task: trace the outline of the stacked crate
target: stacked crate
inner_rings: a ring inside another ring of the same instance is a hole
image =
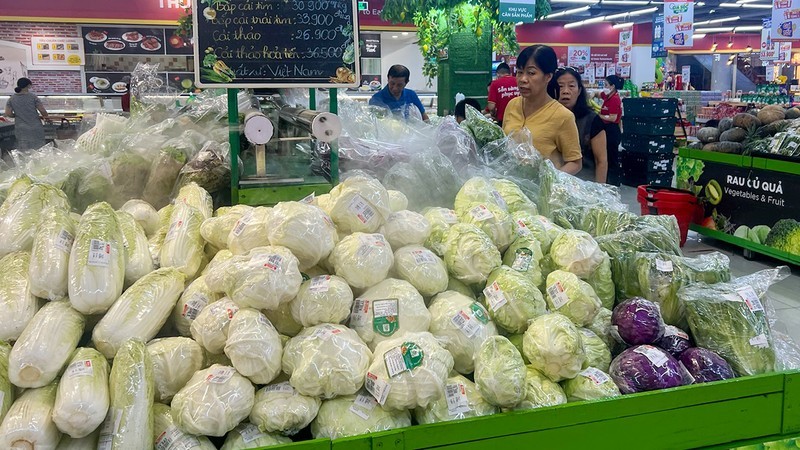
[[[623,131],[620,157],[622,177],[622,183],[631,186],[646,185],[670,186],[672,182],[677,104],[677,100],[669,98],[637,98],[623,100]]]

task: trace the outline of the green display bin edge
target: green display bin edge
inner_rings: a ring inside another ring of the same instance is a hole
[[[713,152],[687,148],[679,148],[679,156],[689,158],[732,165],[739,167],[760,169],[791,174],[800,175],[800,162],[793,162],[781,160],[758,157],[754,157],[742,155]]]
[[[691,224],[690,229],[706,236],[752,251],[795,265],[800,265],[800,255],[797,255],[779,250],[775,248],[760,244],[744,239],[716,230],[711,229],[695,224]]]
[[[382,450],[436,448],[460,449],[513,448],[569,449],[604,448],[619,450],[628,449],[731,448],[751,442],[762,442],[792,438],[800,434],[800,371],[761,375],[637,394],[589,402],[572,403],[558,406],[400,429],[335,440],[317,439],[264,449],[329,450]]]
[[[294,184],[254,187],[239,186],[238,191],[238,203],[253,206],[271,206],[284,201],[297,201],[306,197],[311,194],[320,195],[330,192],[334,185],[331,183],[319,183],[315,184]]]

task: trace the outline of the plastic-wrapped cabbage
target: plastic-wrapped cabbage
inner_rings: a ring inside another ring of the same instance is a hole
[[[159,226],[157,232],[148,238],[149,247],[153,260],[156,265],[160,265],[160,255],[164,240],[169,229],[170,225],[172,211],[174,210],[174,205],[169,204],[158,211],[159,217]]]
[[[363,289],[373,286],[386,278],[394,262],[392,249],[382,234],[366,234],[357,232],[341,240],[335,247],[330,256],[329,263],[333,266],[336,275],[341,276],[354,288]]]
[[[196,435],[223,436],[248,416],[253,407],[255,392],[253,385],[232,367],[215,364],[208,368],[195,373],[190,380],[174,397],[171,405],[173,418],[177,426],[185,432]]]
[[[727,362],[721,357],[710,350],[702,348],[692,347],[682,352],[679,359],[691,376],[693,383],[702,383],[733,378],[735,377],[733,370]]]
[[[42,212],[50,208],[55,208],[63,210],[69,210],[69,204],[67,198],[62,191],[50,185],[34,183],[17,196],[7,199],[5,203],[9,207],[4,207],[0,216],[0,236],[4,236],[0,243],[0,256],[4,256],[10,253],[18,251],[30,251],[33,243],[36,227]]]
[[[289,382],[283,381],[265,387],[257,391],[255,398],[255,403],[248,419],[262,431],[271,433],[278,432],[288,436],[296,434],[311,423],[318,413],[321,403],[320,398],[300,395]]]
[[[153,420],[152,411],[154,400],[154,387],[152,363],[144,343],[136,339],[132,339],[125,342],[117,353],[111,369],[109,382],[110,390],[110,405],[108,414],[101,430],[99,445],[113,450],[148,449],[153,447]]]
[[[89,450],[98,448],[97,447],[100,429],[96,429],[94,432],[83,438],[78,439],[72,438],[68,434],[63,434],[56,449],[57,450]]]
[[[209,193],[195,182],[190,182],[180,188],[175,200],[175,204],[183,203],[193,207],[200,211],[204,220],[209,218],[212,216],[213,208],[213,202]]]
[[[540,265],[544,256],[542,252],[540,243],[531,235],[521,235],[516,238],[505,252],[503,258],[503,264],[519,272],[526,274],[536,286],[540,286],[544,284],[544,279]]]
[[[207,287],[213,292],[221,293],[225,291],[224,286],[225,277],[229,275],[229,269],[232,267],[227,263],[233,259],[233,253],[229,250],[225,249],[217,252],[203,270],[202,274],[205,278]]]
[[[423,213],[424,218],[427,220],[431,227],[430,233],[424,245],[439,256],[444,256],[445,247],[445,239],[448,231],[452,225],[458,223],[458,218],[454,211],[450,209],[437,207],[432,207],[426,209]]]
[[[475,293],[471,288],[462,282],[454,278],[450,277],[448,283],[447,291],[454,291],[471,298],[474,300],[477,300]]]
[[[585,351],[581,334],[569,318],[559,313],[551,313],[537,317],[531,322],[523,338],[523,346],[524,352],[532,367],[540,371],[553,381],[558,382],[564,379],[574,378],[580,371],[586,358]]]
[[[623,394],[628,394],[632,393],[663,389],[680,386],[687,383],[686,371],[676,359],[661,349],[650,345],[641,345],[629,348],[617,356],[610,365],[609,372],[614,382]]]
[[[219,450],[242,450],[280,445],[287,444],[292,442],[290,438],[277,434],[261,432],[258,427],[250,423],[244,423],[239,425],[227,434],[224,444]]]
[[[666,325],[665,328],[664,335],[657,341],[656,345],[671,354],[676,359],[680,357],[681,353],[693,346],[692,345],[689,335],[682,330],[672,325]]]
[[[603,260],[593,274],[586,278],[586,282],[590,285],[599,299],[603,307],[609,308],[613,308],[616,298],[615,284],[614,284],[610,257],[604,253]]]
[[[453,291],[449,291],[438,294],[433,299],[429,309],[431,316],[430,332],[441,341],[454,358],[454,369],[461,374],[468,374],[474,372],[474,357],[483,342],[489,337],[497,334],[497,329],[483,306],[471,298]]]
[[[411,284],[403,280],[387,279],[369,289],[354,301],[349,326],[359,334],[363,341],[373,349],[379,343],[390,339],[402,337],[405,333],[428,331],[431,319],[430,313],[426,307],[423,298]]]
[[[43,212],[37,225],[32,247],[29,269],[30,291],[35,296],[51,300],[55,300],[66,297],[68,288],[68,269],[69,259],[75,234],[75,223],[66,209],[50,208]]]
[[[575,378],[563,381],[563,385],[564,391],[568,398],[569,402],[583,401],[587,401],[620,396],[621,394],[618,388],[610,376],[604,371],[594,367],[588,367],[580,372]]]
[[[547,312],[546,304],[541,292],[528,276],[507,266],[501,266],[492,272],[487,281],[486,287],[483,291],[484,301],[490,316],[499,327],[510,333],[521,333],[525,331],[530,320]]]
[[[487,234],[497,248],[502,252],[509,246],[515,237],[514,233],[515,229],[510,215],[503,208],[492,203],[474,203],[469,205],[462,211],[458,215],[460,222],[475,225]]]
[[[349,317],[353,302],[353,293],[350,287],[343,278],[333,275],[320,275],[303,282],[295,299],[291,301],[291,316],[305,328],[323,323],[342,323]]]
[[[621,342],[628,345],[653,344],[663,336],[665,328],[658,305],[644,298],[635,297],[622,302],[615,307],[612,314],[613,331]]]
[[[104,313],[122,293],[125,275],[125,259],[124,240],[117,217],[110,205],[106,203],[97,203],[90,206],[82,215],[69,261],[69,282],[68,291],[70,301],[75,309],[86,315]]]
[[[612,359],[610,350],[606,343],[592,331],[586,328],[581,328],[580,331],[586,355],[586,360],[583,365],[583,369],[591,367],[607,372]]]
[[[286,247],[271,246],[254,248],[247,255],[235,257],[229,261],[229,276],[225,277],[224,284],[225,291],[229,297],[241,307],[249,307],[257,309],[273,309],[284,303],[291,301],[297,294],[303,279],[298,267],[298,260]]]
[[[149,237],[155,234],[159,227],[159,219],[158,212],[148,203],[142,200],[134,199],[126,202],[119,210],[129,213],[144,230],[147,236]]]
[[[290,340],[285,348],[282,362],[283,372],[289,375],[291,385],[302,395],[326,398],[331,398],[341,395],[355,394],[362,386],[372,355],[369,349],[354,331],[342,325],[322,324],[305,329]]]
[[[436,338],[428,332],[407,333],[401,337],[381,342],[374,351],[374,356],[365,380],[365,387],[386,410],[402,410],[425,406],[443,395],[445,382],[453,366],[453,359],[449,352],[441,346]]]
[[[489,237],[480,228],[469,224],[460,223],[452,226],[448,231],[445,242],[444,260],[452,276],[458,280],[471,285],[485,283],[491,272],[501,266],[501,255],[497,248]]]
[[[575,274],[560,270],[556,270],[548,275],[546,284],[547,300],[547,305],[551,311],[557,311],[570,319],[578,326],[586,326],[592,323],[602,305],[599,299],[590,285],[578,278]]]
[[[8,375],[8,361],[11,350],[11,346],[4,341],[0,341],[0,424],[14,401],[15,395],[15,388],[10,381]]]
[[[526,410],[535,409],[543,407],[554,406],[567,403],[567,397],[562,388],[559,384],[552,381],[541,372],[528,364],[526,370],[524,390],[525,394],[521,402],[516,405],[512,410]]]
[[[127,290],[123,294],[112,306],[95,327],[93,332],[92,339],[97,349],[110,359],[114,358],[117,351],[126,340],[134,337],[148,342],[156,335],[166,322],[184,288],[185,276],[175,268],[168,267],[159,269],[143,277]]]
[[[588,278],[596,271],[603,261],[604,254],[597,243],[591,235],[585,232],[578,230],[564,230],[553,242],[550,251],[550,255],[554,263],[561,269],[574,274],[581,278]]]
[[[339,230],[346,232],[358,232],[373,233],[377,231],[391,212],[389,194],[381,183],[376,179],[366,176],[356,175],[348,178],[331,190],[330,215]]]
[[[131,215],[125,212],[117,211],[117,218],[119,222],[123,237],[123,243],[125,250],[125,286],[130,286],[136,281],[154,270],[154,265],[150,251],[148,241],[144,231]]]
[[[76,347],[83,333],[85,321],[84,317],[72,308],[68,301],[54,301],[46,304],[43,308],[39,310],[23,331],[10,352],[8,373],[11,381],[14,385],[24,388],[33,388],[45,386],[55,379]]]
[[[491,336],[486,339],[478,350],[475,356],[475,370],[474,377],[476,385],[483,398],[489,403],[499,407],[512,408],[525,398],[525,387],[526,371],[524,362],[521,355],[517,349],[507,338],[500,336]]]
[[[610,349],[612,349],[616,342],[616,340],[612,333],[612,326],[611,319],[613,314],[611,310],[601,307],[593,322],[585,327],[595,333],[606,345]]]
[[[153,431],[154,449],[176,449],[180,448],[202,450],[217,450],[207,437],[190,435],[182,431],[175,425],[170,407],[161,403],[154,403],[153,408],[154,424]]]
[[[402,192],[395,190],[387,190],[389,197],[389,203],[391,211],[394,212],[405,210],[408,208],[408,200],[406,196]]]
[[[238,372],[249,379],[255,384],[264,385],[270,382],[280,373],[283,348],[278,332],[265,316],[259,311],[248,308],[243,308],[230,320],[224,351]]]
[[[378,406],[377,401],[367,392],[363,390],[356,395],[338,397],[323,402],[315,419],[310,426],[313,437],[318,439],[322,438],[335,439],[407,427],[411,426],[411,419],[409,411],[405,410],[397,411],[388,411]]]
[[[172,398],[191,378],[195,373],[204,367],[204,355],[202,347],[192,339],[184,337],[170,337],[153,340],[147,344],[147,350],[152,361],[155,387],[155,399],[160,402],[169,402]]]
[[[14,252],[0,258],[0,304],[3,312],[0,316],[0,341],[16,341],[28,323],[34,316],[38,309],[38,299],[30,292],[28,279],[30,260],[30,254],[25,252]]]
[[[431,225],[423,215],[412,211],[404,210],[390,214],[387,219],[384,228],[384,235],[394,249],[409,245],[422,245],[428,238],[431,232]]]
[[[446,290],[449,280],[447,269],[443,261],[431,251],[419,245],[409,245],[396,250],[394,256],[394,271],[398,277],[409,282],[425,297],[430,297]]]
[[[515,230],[518,236],[527,236],[532,237],[540,243],[543,254],[549,254],[553,242],[564,230],[560,227],[552,222],[544,216],[531,214],[527,211],[523,210],[512,213],[512,219],[515,223]]]
[[[262,310],[262,311],[282,336],[291,337],[296,335],[303,329],[303,325],[298,323],[293,317],[291,312],[292,302],[280,304],[278,308],[270,310]]]
[[[222,214],[218,210],[216,216],[204,220],[200,230],[204,240],[219,249],[226,249],[228,244],[228,236],[237,223],[247,212],[254,208],[247,205],[235,205]]]
[[[54,382],[46,386],[27,390],[14,402],[0,426],[0,448],[9,449],[55,449],[59,442],[61,434],[53,421],[52,416],[58,384]]]
[[[331,209],[333,205],[333,200],[330,194],[322,194],[314,198],[313,204],[321,209],[330,216],[331,212]]]
[[[414,413],[417,423],[422,424],[436,423],[490,415],[498,413],[499,409],[489,403],[482,397],[475,384],[461,375],[456,375],[448,378],[445,387],[444,395],[430,403],[426,408],[417,408]]]
[[[315,266],[323,259],[328,257],[335,245],[337,238],[333,223],[324,211],[317,207],[298,202],[283,202],[277,204],[272,210],[271,217],[267,231],[269,241],[272,246],[282,246],[287,248],[298,258],[300,270],[305,270]]]
[[[203,214],[197,209],[185,203],[177,203],[171,215],[171,221],[161,249],[159,261],[161,267],[176,267],[190,279],[198,273],[204,255],[203,248],[205,243],[200,233],[200,227],[204,219]]]
[[[176,304],[171,315],[172,322],[181,336],[191,336],[191,324],[203,308],[209,304],[221,299],[222,295],[211,290],[206,283],[206,276],[200,276],[189,284],[189,286],[184,290]]]
[[[53,413],[53,420],[59,429],[73,438],[82,438],[89,435],[102,424],[106,417],[109,406],[109,365],[105,357],[96,350],[89,348],[79,348],[73,353],[65,371],[59,382]]]
[[[267,229],[272,216],[272,209],[267,207],[257,207],[244,213],[237,221],[229,233],[227,240],[227,248],[235,255],[242,255],[247,253],[254,248],[261,247],[269,245],[269,237],[267,233]]]
[[[462,214],[469,209],[470,205],[477,203],[491,203],[507,211],[507,206],[502,196],[495,188],[491,180],[483,177],[473,177],[465,182],[455,197],[455,209],[458,214]]]
[[[234,302],[227,298],[224,298],[216,302],[209,304],[202,309],[192,323],[190,327],[192,338],[210,353],[217,354],[223,353],[224,348],[231,319],[238,313],[239,308]]]
[[[534,215],[538,215],[538,210],[536,204],[529,199],[517,184],[509,180],[496,178],[491,180],[491,184],[499,194],[506,206],[509,213],[514,213],[520,211],[525,211]]]

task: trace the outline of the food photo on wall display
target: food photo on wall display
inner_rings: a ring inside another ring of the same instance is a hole
[[[164,54],[165,30],[158,28],[149,28],[83,27],[83,36],[87,53],[147,54]]]

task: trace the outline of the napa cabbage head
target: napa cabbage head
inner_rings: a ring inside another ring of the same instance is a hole
[[[39,308],[38,300],[31,292],[29,286],[29,276],[30,254],[26,252],[14,252],[0,258],[0,306],[4,312],[0,317],[0,341],[16,341],[27,325],[32,319]]]
[[[49,208],[68,210],[70,206],[66,196],[62,191],[48,184],[34,183],[25,189],[18,195],[12,196],[6,199],[0,218],[0,236],[4,236],[0,243],[0,257],[16,251],[30,251],[32,247],[37,223],[42,212]]]
[[[155,234],[159,227],[159,218],[158,213],[152,205],[142,200],[132,199],[123,204],[120,210],[129,213],[144,230],[147,236],[149,237]]]
[[[204,220],[209,218],[212,216],[213,208],[213,202],[209,193],[195,182],[191,182],[181,187],[175,199],[175,204],[182,203],[187,204],[197,209],[202,215]]]
[[[53,419],[59,429],[73,438],[82,438],[88,436],[102,424],[106,417],[109,406],[109,363],[101,353],[91,348],[78,348],[71,356],[66,366],[66,370],[60,380],[53,412]]]
[[[114,359],[110,374],[110,409],[99,439],[111,441],[111,449],[118,450],[137,448],[153,448],[153,422],[154,384],[152,363],[143,341],[131,338],[122,345]]]
[[[42,213],[38,223],[31,253],[31,262],[29,268],[30,292],[40,298],[55,300],[66,297],[68,288],[68,270],[69,258],[77,226],[66,209],[54,208],[49,208]]]
[[[123,242],[125,249],[125,285],[130,286],[136,281],[155,269],[151,254],[149,250],[149,244],[146,235],[144,231],[131,214],[121,211],[116,211],[117,217],[123,237]]]
[[[14,400],[15,389],[8,377],[8,367],[9,357],[11,350],[11,346],[4,341],[0,341],[0,425]]]
[[[161,249],[159,261],[161,267],[175,267],[188,277],[193,278],[200,269],[204,254],[204,241],[200,233],[200,227],[204,219],[204,213],[189,204],[180,202],[176,204],[171,216],[169,228],[165,236]]]

